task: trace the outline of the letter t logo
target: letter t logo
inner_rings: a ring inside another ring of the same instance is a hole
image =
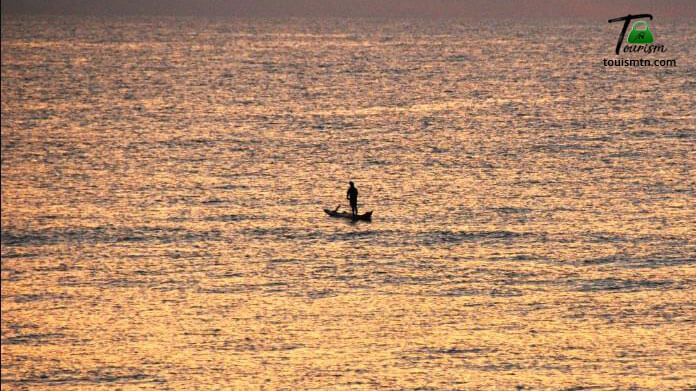
[[[611,19],[607,22],[611,23],[621,21],[625,21],[619,37],[616,48],[616,54],[618,55],[625,36],[625,33],[631,20],[636,19],[645,18],[649,18],[651,21],[653,18],[651,14],[643,14],[633,15],[629,14],[629,15],[617,18]]]

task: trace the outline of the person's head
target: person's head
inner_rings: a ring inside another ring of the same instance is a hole
[[[354,187],[354,182],[350,181],[350,183],[349,181],[350,187]]]

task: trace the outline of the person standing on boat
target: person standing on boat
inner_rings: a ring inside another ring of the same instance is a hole
[[[353,182],[351,180],[350,182],[350,186],[347,192],[347,197],[346,197],[350,202],[350,204],[353,216],[357,216],[358,214],[357,200],[358,196],[358,191]]]

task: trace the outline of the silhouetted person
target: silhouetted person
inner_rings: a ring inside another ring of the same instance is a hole
[[[350,202],[352,213],[354,217],[358,215],[358,209],[357,205],[358,191],[353,182],[351,180],[350,185],[350,186],[347,192],[347,198]]]

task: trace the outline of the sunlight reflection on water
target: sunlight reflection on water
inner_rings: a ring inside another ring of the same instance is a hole
[[[600,57],[612,55],[615,28],[602,26],[598,35],[570,47],[566,39],[579,25],[481,24],[358,20],[312,21],[156,19],[2,19],[2,389],[495,389],[683,389],[695,386],[694,322],[696,241],[694,235],[695,150],[693,49],[664,28],[662,35],[681,63],[675,69],[603,69]],[[321,210],[343,204],[348,179],[360,188],[361,211],[374,210],[373,223],[334,220]]]

